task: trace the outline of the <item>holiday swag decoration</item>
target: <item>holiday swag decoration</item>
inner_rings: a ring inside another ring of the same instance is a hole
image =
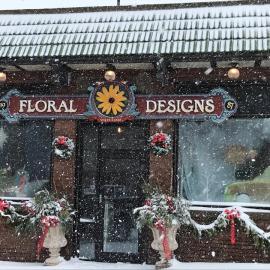
[[[54,153],[58,156],[62,158],[67,159],[71,157],[73,153],[75,146],[73,140],[65,136],[59,136],[55,138],[52,145],[53,145],[54,149]]]
[[[43,190],[36,193],[34,198],[23,203],[16,209],[4,200],[0,200],[0,217],[6,217],[8,222],[14,224],[17,232],[18,233],[30,231],[39,231],[41,232],[38,240],[36,253],[38,258],[43,247],[48,247],[51,253],[50,258],[47,259],[45,263],[49,265],[57,264],[60,262],[59,255],[60,248],[67,244],[64,234],[64,232],[72,221],[72,217],[73,213],[71,207],[65,198],[59,198],[45,190]],[[52,229],[57,229],[55,235]]]
[[[15,209],[10,203],[5,200],[0,199],[0,217],[6,218],[8,224],[9,223],[13,223],[16,221],[14,220],[19,220],[21,216],[18,214],[17,214]]]
[[[158,132],[151,136],[150,136],[149,140],[148,140],[153,153],[158,156],[167,155],[172,149],[172,145],[171,147],[172,142],[171,140],[171,136],[167,134],[162,132]]]
[[[222,213],[218,216],[216,220],[210,224],[204,225],[199,224],[191,218],[189,210],[189,203],[182,198],[176,198],[163,194],[159,191],[155,190],[148,195],[143,206],[133,210],[137,221],[137,228],[140,229],[144,226],[148,226],[152,230],[154,239],[151,245],[152,248],[159,251],[162,259],[156,264],[157,268],[165,268],[169,266],[173,255],[172,251],[176,249],[178,245],[175,240],[176,231],[180,226],[184,224],[192,227],[200,238],[204,232],[210,236],[230,225],[230,241],[232,245],[236,245],[236,230],[235,226],[236,222],[244,227],[247,233],[253,237],[255,243],[265,248],[270,246],[270,232],[265,232],[257,226],[249,217],[245,212],[244,214],[245,209],[241,207],[232,207],[224,209]]]
[[[210,224],[206,225],[201,225],[197,223],[191,219],[191,223],[198,233],[200,237],[204,231],[210,235],[226,228],[229,224],[231,229],[230,232],[230,241],[232,245],[236,245],[236,236],[235,223],[238,222],[242,226],[243,226],[248,235],[252,237],[256,245],[266,248],[270,246],[270,232],[265,232],[256,225],[245,212],[245,208],[240,207],[236,206],[237,207],[231,207],[224,209],[222,213],[218,216],[216,220]]]
[[[134,212],[137,218],[137,226],[140,230],[145,225],[149,227],[153,232],[154,240],[151,245],[153,249],[158,250],[162,259],[155,265],[162,268],[171,266],[169,262],[172,258],[172,251],[177,249],[178,245],[175,239],[177,230],[181,224],[190,224],[190,215],[188,209],[189,206],[187,201],[182,198],[174,198],[170,196],[160,193],[157,189],[150,192],[149,197],[145,201],[144,206],[135,209]]]
[[[64,228],[71,220],[71,208],[69,204],[65,198],[60,199],[51,194],[46,190],[38,192],[32,200],[28,201],[22,205],[23,212],[26,214],[23,222],[22,222],[17,226],[17,230],[21,231],[34,230],[38,227],[42,232],[39,238],[37,248],[37,256],[39,257],[41,249],[43,248],[43,244],[45,240],[50,228],[61,224]]]

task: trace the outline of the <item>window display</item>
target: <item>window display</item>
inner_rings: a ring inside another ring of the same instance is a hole
[[[181,190],[188,199],[193,201],[216,202],[238,202],[268,204],[270,203],[270,119],[231,119],[221,124],[214,124],[208,121],[202,122],[181,122],[179,128],[179,167],[178,174],[181,178]]]
[[[51,125],[43,121],[44,122],[25,121],[19,124],[12,125],[2,121],[0,124],[0,154],[0,197],[31,197],[38,191],[45,188],[49,189],[51,148]]]

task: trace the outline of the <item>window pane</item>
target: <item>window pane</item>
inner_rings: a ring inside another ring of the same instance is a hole
[[[270,203],[270,119],[231,119],[219,125],[209,122],[185,122],[180,124],[179,135],[179,149],[180,157],[179,174],[182,180],[182,189],[183,193],[189,200],[196,201],[222,202],[226,201],[231,202],[265,203],[264,204]]]
[[[32,197],[35,192],[44,188],[49,188],[50,170],[51,144],[51,126],[45,122],[30,122],[26,121],[19,124],[8,124],[4,122],[0,122],[0,196],[7,197]]]

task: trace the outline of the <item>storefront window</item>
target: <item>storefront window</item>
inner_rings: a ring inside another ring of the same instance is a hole
[[[193,201],[214,202],[238,202],[268,204],[270,203],[270,119],[231,119],[221,124],[215,124],[208,121],[202,122],[181,122],[179,128],[179,175],[181,178],[181,190],[188,199]]]
[[[0,124],[0,197],[31,197],[38,191],[45,188],[49,189],[51,146],[51,125],[43,121],[44,122],[25,121],[19,124],[8,124],[2,121]]]

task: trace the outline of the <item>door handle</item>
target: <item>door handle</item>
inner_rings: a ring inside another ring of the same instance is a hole
[[[102,203],[103,199],[103,197],[101,193],[99,196],[99,203]]]

